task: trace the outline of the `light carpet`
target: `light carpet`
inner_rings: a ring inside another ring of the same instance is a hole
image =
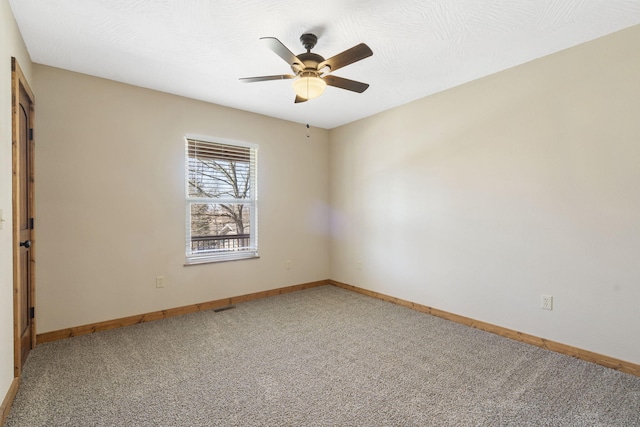
[[[332,286],[325,286],[238,304],[235,309],[219,312],[207,311],[39,345],[31,353],[6,426],[454,426],[640,426],[640,378],[458,324]]]

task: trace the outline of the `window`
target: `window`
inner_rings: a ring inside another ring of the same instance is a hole
[[[222,141],[214,142],[206,138],[186,137],[186,209],[187,221],[186,256],[187,264],[192,264],[257,257],[257,190],[256,186],[257,158],[257,145],[236,142]]]

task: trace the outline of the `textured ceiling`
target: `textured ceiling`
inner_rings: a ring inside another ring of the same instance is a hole
[[[324,128],[332,128],[640,23],[640,0],[325,0],[316,2],[273,0],[9,0],[29,52],[34,62],[144,87]],[[320,38],[313,52],[328,58],[361,42],[367,43],[374,52],[373,56],[336,71],[334,75],[369,83],[369,89],[361,95],[329,86],[322,97],[295,105],[291,80],[242,84],[237,78],[290,73],[288,65],[259,41],[260,37],[276,37],[297,55],[305,51],[298,38],[305,32],[314,32]]]

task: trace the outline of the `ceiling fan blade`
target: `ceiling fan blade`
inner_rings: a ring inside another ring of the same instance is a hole
[[[257,82],[275,80],[293,79],[296,76],[292,75],[274,75],[272,76],[266,76],[254,77],[242,78],[238,79],[243,82],[249,83],[250,82]]]
[[[301,97],[297,95],[296,96],[294,103],[298,103],[305,102],[309,99]]]
[[[329,75],[322,78],[328,85],[360,93],[364,92],[369,86],[369,84],[364,83],[352,80],[331,75]]]
[[[279,56],[292,67],[300,70],[304,69],[304,63],[295,55],[281,42],[277,38],[271,37],[264,37],[260,38],[266,45],[270,49]]]
[[[338,69],[373,55],[372,51],[365,43],[361,43],[324,61],[319,64],[317,69],[321,70],[324,66],[328,65],[332,72]]]

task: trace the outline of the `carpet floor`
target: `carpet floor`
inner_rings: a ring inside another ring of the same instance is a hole
[[[325,286],[238,304],[234,309],[218,312],[206,311],[39,345],[31,352],[6,426],[478,426],[640,426],[640,378],[458,324],[332,286]]]

